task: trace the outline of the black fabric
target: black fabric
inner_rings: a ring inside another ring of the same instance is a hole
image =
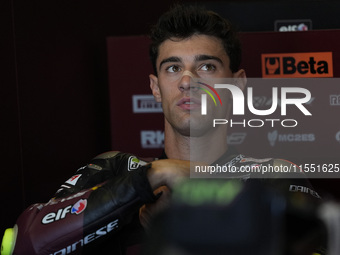
[[[13,254],[66,254],[73,250],[79,253],[80,249],[87,254],[125,254],[126,246],[140,241],[144,234],[138,218],[138,210],[143,204],[153,202],[158,198],[154,195],[146,176],[146,171],[151,166],[131,154],[112,152],[95,158],[87,165],[78,169],[74,175],[64,183],[56,193],[56,196],[47,203],[36,204],[31,208],[24,211],[17,221],[19,231],[15,248]],[[78,214],[71,213],[71,208],[80,202],[83,207]],[[42,224],[42,219],[47,218],[47,224]]]
[[[77,170],[74,176],[64,183],[56,193],[56,197],[47,203],[37,204],[23,213],[18,220],[19,230],[15,252],[29,254],[38,254],[42,251],[52,254],[58,252],[62,253],[62,249],[70,249],[73,242],[80,240],[90,240],[89,244],[83,245],[83,251],[87,254],[125,254],[126,247],[140,242],[145,234],[139,222],[138,213],[139,209],[143,204],[155,202],[161,194],[154,195],[146,174],[151,165],[137,158],[132,154],[117,152],[112,152],[97,157],[85,166]],[[291,185],[308,187],[308,192],[299,192],[313,201],[318,199],[308,181],[303,178],[296,180],[285,180],[281,178],[252,179],[251,176],[242,176],[242,180],[248,182],[269,183],[272,188],[280,190],[289,195],[291,191]],[[279,161],[273,159],[259,160],[245,157],[230,149],[213,164],[230,164],[238,167],[243,165],[260,164],[275,164]],[[66,212],[64,218],[45,225],[40,222],[50,213],[61,213],[66,207],[74,204],[81,199],[87,200],[87,208],[77,216]],[[164,151],[161,159],[167,158]],[[108,233],[104,232],[109,229]]]

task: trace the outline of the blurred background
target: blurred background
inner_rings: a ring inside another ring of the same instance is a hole
[[[32,203],[48,201],[60,185],[78,169],[99,153],[114,149],[120,150],[112,141],[109,89],[109,78],[107,41],[108,37],[146,35],[159,16],[171,6],[175,1],[166,0],[126,1],[100,0],[96,1],[82,0],[1,0],[0,5],[0,66],[1,104],[0,147],[1,153],[0,192],[0,230],[1,236],[5,228],[12,227],[20,213]],[[296,31],[296,25],[286,23],[282,25],[279,20],[303,20],[309,30],[317,30],[340,29],[340,21],[338,17],[340,6],[338,1],[254,1],[200,1],[206,6],[231,19],[238,27],[241,32],[276,31]],[[337,184],[338,180],[313,180],[316,186],[339,199],[340,193]],[[126,144],[133,153],[136,141],[127,139]],[[198,1],[176,1],[190,4]],[[127,71],[130,66],[120,66]],[[150,156],[156,156],[154,151],[150,151]],[[128,125],[136,123],[130,122],[125,129],[128,133]]]

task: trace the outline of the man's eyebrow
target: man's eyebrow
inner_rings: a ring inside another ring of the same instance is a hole
[[[215,56],[207,55],[198,55],[195,57],[195,61],[200,61],[211,60],[215,60],[221,64],[223,65],[223,61],[219,58]]]
[[[175,56],[171,57],[165,59],[160,62],[159,69],[160,70],[163,64],[171,62],[181,62],[181,59],[178,57],[173,57]]]

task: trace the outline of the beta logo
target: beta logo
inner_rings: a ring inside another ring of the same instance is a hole
[[[312,78],[329,77],[333,77],[333,71],[332,52],[312,52],[308,53],[288,53],[266,54],[261,54],[262,64],[262,76],[266,78]]]
[[[69,214],[69,213],[78,215],[82,213],[86,208],[87,204],[87,200],[85,199],[81,199],[73,205],[70,205],[64,208],[60,208],[57,212],[53,212],[49,213],[43,217],[42,222],[44,224],[49,224],[66,218],[67,214]]]

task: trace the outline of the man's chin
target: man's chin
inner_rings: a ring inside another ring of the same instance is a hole
[[[177,127],[176,129],[179,134],[185,137],[189,137],[187,138],[194,137],[198,137],[203,136],[209,131],[210,127],[204,126],[203,125],[191,124],[192,125],[188,125],[185,127],[180,127],[182,128]]]
[[[208,135],[212,129],[213,127],[205,122],[192,122],[191,121],[189,131],[188,129],[186,133],[188,137],[202,137]]]
[[[184,137],[192,138],[197,137],[203,137],[205,134],[206,136],[207,130],[199,129],[187,129],[185,130],[178,130],[179,133]]]
[[[209,132],[209,130],[213,129],[212,122],[213,122],[210,116],[206,116],[191,114],[189,118],[182,118],[181,121],[176,122],[182,124],[174,126],[174,129],[183,136],[190,137],[196,137],[203,136]]]

